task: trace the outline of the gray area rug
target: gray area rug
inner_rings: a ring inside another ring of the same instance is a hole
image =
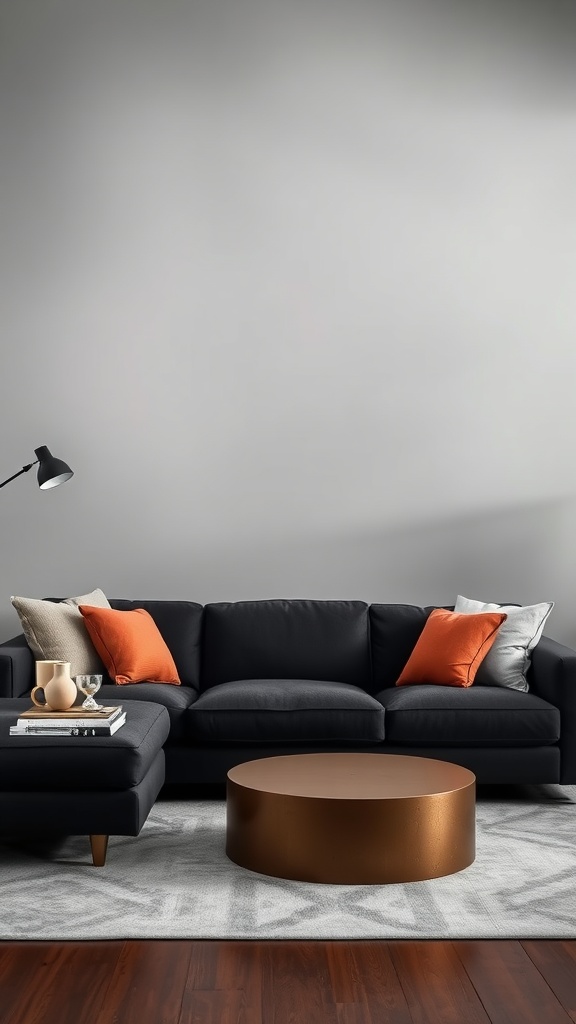
[[[477,856],[473,865],[460,873],[436,880],[384,886],[321,885],[281,880],[249,872],[228,861],[225,854],[225,804],[218,800],[159,800],[138,838],[112,837],[106,867],[98,869],[91,866],[88,839],[73,836],[50,843],[30,840],[0,842],[0,938],[5,939],[67,940],[132,938],[297,939],[576,938],[576,787],[542,786],[480,789],[477,810]]]

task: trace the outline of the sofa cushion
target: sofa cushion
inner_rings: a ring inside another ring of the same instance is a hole
[[[177,685],[181,684],[172,655],[151,615],[143,608],[126,611],[109,608],[103,609],[80,604],[80,611],[84,619],[86,627],[110,677],[119,685],[149,681]]]
[[[461,615],[438,607],[431,612],[396,685],[435,684],[469,688],[474,682],[479,666],[494,642],[499,628],[506,619],[505,613],[490,613],[470,615]]]
[[[386,687],[394,687],[415,646],[427,620],[435,606],[422,607],[414,605],[400,604],[372,604],[369,609],[372,665],[372,686],[369,692],[376,693]]]
[[[166,685],[162,683],[144,682],[136,684],[125,684],[121,686],[109,682],[103,684],[97,695],[101,703],[115,705],[119,704],[124,705],[126,701],[138,701],[151,702],[163,706],[167,709],[170,719],[170,742],[178,741],[186,735],[186,720],[185,713],[190,706],[197,698],[197,692],[190,687]]]
[[[200,604],[186,601],[150,600],[135,601],[130,600],[110,599],[111,607],[120,610],[131,610],[142,608],[149,612],[156,624],[173,657],[182,685],[199,689],[200,681],[200,655],[203,609]]]
[[[554,604],[549,602],[526,606],[490,604],[477,601],[458,595],[455,606],[455,612],[466,614],[490,611],[502,611],[507,613],[507,620],[498,631],[495,641],[479,668],[476,681],[480,684],[505,686],[527,692],[529,687],[526,675],[531,663],[531,653],[538,643]]]
[[[187,713],[190,735],[204,742],[299,742],[303,741],[356,743],[381,741],[384,737],[384,711],[382,705],[359,688],[349,684],[324,680],[284,679],[245,679],[232,681],[215,686],[203,693]]]
[[[560,731],[560,714],[558,709],[539,697],[507,688],[475,686],[466,689],[431,685],[416,685],[382,690],[377,697],[386,710],[386,743],[458,746],[465,744],[490,747],[537,746],[558,743]]]
[[[169,734],[169,720],[166,710],[156,704],[137,702],[125,705],[127,713],[126,723],[112,736],[81,737],[35,736],[9,736],[9,728],[29,705],[29,700],[2,699],[0,703],[0,774],[3,790],[18,792],[59,790],[70,791],[114,791],[131,789],[141,782],[157,757]]]
[[[80,674],[102,673],[103,665],[99,655],[90,637],[78,607],[79,603],[92,604],[100,608],[110,608],[109,602],[103,592],[99,589],[80,597],[65,599],[56,604],[49,600],[24,598],[13,596],[11,601],[18,614],[28,644],[37,660],[62,661],[70,663],[70,671],[73,676]]]
[[[110,607],[120,610],[134,610],[141,607],[150,613],[173,657],[182,685],[199,689],[200,681],[200,650],[202,630],[203,609],[202,605],[187,601],[111,599],[109,600]],[[55,597],[44,599],[56,603],[62,602],[63,598]]]
[[[202,678],[202,690],[234,680],[251,679],[265,679],[336,680],[366,689],[370,684],[370,663],[368,606],[362,601],[270,600],[209,604],[205,606]]]

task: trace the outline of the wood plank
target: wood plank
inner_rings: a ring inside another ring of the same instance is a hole
[[[183,997],[180,1024],[194,1024],[198,1021],[220,1021],[224,1024],[229,1020],[235,1024],[261,1024],[262,1019],[261,1010],[262,1002],[261,987],[262,983],[260,943],[239,941],[218,941],[194,943]]]
[[[323,1024],[338,1024],[336,1007],[331,994],[331,981],[327,958],[327,943],[317,942],[287,942],[263,943],[262,958],[262,1018],[265,1024],[294,1024],[302,1022],[317,1021]]]
[[[59,943],[0,942],[0,1020],[5,1024],[147,1024],[299,1024],[317,1020],[325,1024],[439,1024],[517,1024],[576,1024],[576,942],[549,941],[403,942],[260,942],[153,940],[148,941]]]
[[[125,942],[109,982],[98,1013],[91,1014],[90,1024],[143,1024],[149,1021],[155,1024],[178,1024],[192,949],[192,942],[183,940],[155,941],[136,940]]]
[[[17,1019],[16,1015],[21,1013],[22,1002],[33,978],[51,970],[58,955],[57,947],[44,944],[43,943],[2,943],[0,947],[0,1004],[3,1016],[7,1021]]]
[[[521,945],[571,1018],[576,1022],[576,941],[551,940],[547,941],[522,940]]]
[[[379,1008],[380,1019],[385,1014],[387,1024],[412,1024],[412,1019],[405,996],[392,960],[389,945],[383,942],[352,941],[327,943],[327,957],[331,982],[332,996],[337,1006],[339,1022],[347,1019],[354,1020],[356,1014],[361,1020],[363,1013],[370,1020],[369,1006],[373,1005]],[[365,1010],[360,1010],[362,1004]]]
[[[263,943],[257,942],[222,942],[218,951],[216,970],[216,982],[218,989],[225,987],[243,992],[244,1002],[248,1024],[265,1024],[262,1019],[262,960]]]
[[[259,992],[261,987],[261,949],[267,944],[256,941],[244,941],[222,940],[200,941],[195,940],[191,943],[192,950],[187,981],[187,987],[205,990],[217,990],[222,989],[251,991],[255,990]]]
[[[0,974],[0,1005],[2,1009],[2,1024],[35,1024],[40,1021],[44,1024],[78,1024],[79,1020],[90,1020],[97,1012],[104,998],[109,979],[115,968],[123,946],[123,942],[109,942],[95,943],[88,942],[80,944],[59,943],[49,944],[26,944],[10,954],[6,949],[0,952],[4,964]],[[12,971],[4,969],[7,960],[12,963]],[[26,967],[24,978],[21,970]]]
[[[523,1024],[571,1024],[572,1020],[519,941],[502,940],[491,942],[454,942],[453,946],[486,1009],[493,1024],[510,1024],[510,1007],[514,1008],[515,1019],[521,1020]]]
[[[189,989],[198,991],[203,990],[209,991],[217,989],[217,963],[222,941],[218,940],[206,941],[193,940],[189,941],[190,955],[187,973],[183,990]],[[223,987],[227,987],[225,982]],[[229,987],[237,987],[233,985]]]
[[[490,1024],[490,1020],[472,983],[451,943],[438,941],[406,942],[389,943],[392,960],[405,995],[414,1024]]]
[[[179,1024],[252,1024],[253,1019],[251,1008],[247,1007],[244,992],[235,990],[224,990],[202,991],[188,989],[184,996]]]
[[[360,1003],[341,1003],[336,1005],[337,1018],[338,1024],[384,1024],[388,1024],[390,1018],[384,1014],[382,1007],[377,1004],[370,1004],[364,1002]]]

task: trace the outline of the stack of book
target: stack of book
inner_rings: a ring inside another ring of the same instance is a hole
[[[120,729],[126,720],[126,715],[121,706],[104,707],[98,711],[89,711],[81,707],[74,707],[65,711],[54,711],[33,707],[23,713],[17,720],[17,724],[10,727],[10,736],[111,736]]]

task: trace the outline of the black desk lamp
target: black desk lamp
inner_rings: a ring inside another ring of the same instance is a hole
[[[54,487],[68,480],[73,476],[73,472],[65,462],[54,457],[46,446],[42,446],[34,450],[37,458],[34,462],[26,465],[16,473],[0,483],[0,488],[4,486],[20,475],[30,470],[34,464],[39,464],[37,475],[38,482],[40,489],[46,489]]]

